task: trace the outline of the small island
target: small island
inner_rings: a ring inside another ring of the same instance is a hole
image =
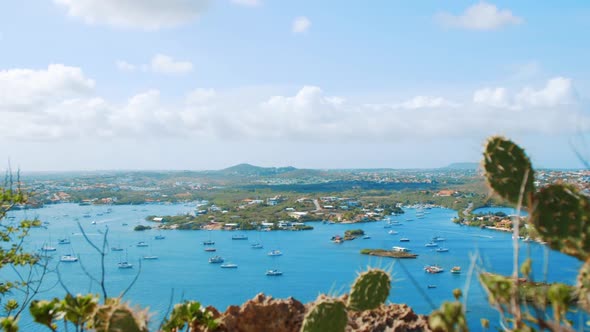
[[[352,230],[346,230],[344,234],[344,239],[345,241],[352,240],[359,236],[363,236],[365,234],[363,230],[361,229],[354,229]]]
[[[405,251],[396,250],[374,249],[363,249],[359,252],[362,254],[376,256],[384,257],[399,258],[417,258],[418,256],[417,254],[413,254],[409,252]]]
[[[141,231],[153,229],[152,228],[151,226],[141,225],[141,224],[134,227],[134,231]]]

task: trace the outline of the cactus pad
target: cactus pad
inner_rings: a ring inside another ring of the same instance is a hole
[[[96,332],[148,332],[147,323],[147,316],[145,311],[132,310],[128,305],[118,303],[115,301],[102,306],[98,309],[94,317],[93,326]]]
[[[590,311],[590,261],[588,261],[581,268],[577,278],[577,288],[578,302],[581,307],[586,311]]]
[[[557,184],[547,186],[539,191],[534,198],[535,203],[531,215],[531,221],[542,237],[552,248],[585,261],[590,257],[590,202],[587,197],[582,195],[574,186]]]
[[[304,321],[302,325],[301,332],[344,332],[348,321],[348,317],[345,305],[342,301],[333,299],[318,299],[314,305],[305,316]]]
[[[385,303],[386,299],[388,298],[391,286],[391,279],[388,273],[382,270],[376,269],[371,269],[359,275],[352,286],[348,301],[348,308],[355,311],[371,310],[376,308]]]
[[[529,206],[529,197],[534,191],[534,174],[530,160],[526,155],[523,149],[511,141],[498,136],[494,136],[489,139],[485,147],[483,165],[486,172],[485,176],[490,187],[500,196],[513,204],[517,204],[520,196],[520,191],[524,179],[526,181],[524,188],[523,206]],[[528,170],[528,175],[526,179],[524,178]]]

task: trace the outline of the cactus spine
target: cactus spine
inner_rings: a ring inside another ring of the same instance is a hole
[[[304,332],[344,332],[348,321],[348,317],[345,305],[342,301],[324,297],[317,299],[314,305],[305,316],[301,331]]]
[[[391,286],[391,280],[389,275],[385,271],[377,269],[371,269],[360,274],[353,284],[348,301],[348,308],[355,311],[371,310],[376,308],[385,303],[386,299],[388,298]]]
[[[135,310],[131,309],[127,304],[121,304],[118,299],[113,299],[98,308],[93,318],[93,327],[96,332],[148,332],[147,324],[148,320],[147,315],[145,311]]]
[[[585,260],[589,258],[590,252],[590,240],[589,236],[590,226],[590,203],[587,197],[581,195],[575,186],[567,185],[557,184],[555,185],[550,185],[540,190],[534,197],[535,203],[531,215],[531,220],[537,230],[553,249],[559,250],[565,253],[576,257],[581,260]]]
[[[498,136],[494,136],[489,139],[485,148],[483,164],[487,181],[491,188],[500,196],[513,204],[517,204],[520,197],[521,188],[524,182],[524,193],[523,206],[529,206],[530,200],[530,194],[534,192],[534,174],[531,163],[529,159],[520,147],[511,141]]]

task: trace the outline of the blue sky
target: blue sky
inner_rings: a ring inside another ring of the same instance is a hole
[[[26,170],[160,169],[218,169],[242,162],[268,166],[324,168],[439,167],[455,161],[479,161],[484,138],[499,133],[513,138],[528,150],[536,164],[543,167],[580,167],[572,146],[590,158],[586,143],[589,126],[590,48],[585,32],[590,30],[590,5],[585,1],[542,2],[476,1],[373,1],[369,4],[361,1],[241,0],[26,0],[2,2],[0,13],[0,157]]]

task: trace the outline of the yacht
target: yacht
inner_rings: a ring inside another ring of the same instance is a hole
[[[438,245],[437,243],[433,242],[428,242],[430,243],[427,243],[426,242],[425,247],[437,247]]]
[[[429,289],[436,288],[437,286],[433,284],[428,284],[430,285],[427,285],[428,290]]]
[[[388,234],[393,235],[395,235],[399,233],[400,232],[398,232],[394,230],[390,230],[389,232],[388,230]]]
[[[262,249],[263,247],[264,246],[260,243],[253,243],[252,245],[251,243],[251,248],[256,249]]]
[[[155,255],[147,255],[142,257],[144,258],[142,259],[147,260],[157,260],[159,257]]]
[[[133,268],[133,266],[132,264],[127,262],[128,261],[123,261],[118,263],[118,268],[121,269],[129,269]]]
[[[224,261],[224,259],[222,257],[218,256],[214,256],[210,258],[209,259],[209,263],[215,263],[213,264],[219,263],[223,263]]]
[[[237,268],[238,266],[237,264],[231,263],[224,263],[226,264],[221,264],[220,267],[223,268]]]
[[[268,270],[266,273],[267,276],[281,276],[283,274],[280,270],[276,269],[270,269],[272,270]]]
[[[215,243],[214,241],[210,240],[205,240],[204,242],[203,240],[203,245],[214,245]]]
[[[411,240],[409,238],[403,237],[398,241],[403,242],[408,242]]]
[[[66,254],[62,256],[61,255],[60,262],[77,262],[78,260],[79,259],[75,256],[71,254]]]
[[[206,247],[204,250],[204,251],[209,252],[215,252],[216,250],[216,248],[212,247]]]
[[[271,250],[268,254],[268,256],[281,256],[282,254],[283,253],[279,250],[274,249],[276,250]]]
[[[429,265],[424,268],[425,272],[433,274],[440,273],[444,271],[444,269],[437,265]]]
[[[440,236],[434,236],[432,239],[433,242],[442,242],[446,240],[446,239]]]
[[[148,247],[149,245],[145,242],[143,241],[141,241],[137,243],[136,246],[139,247]]]
[[[41,251],[48,252],[52,252],[57,250],[56,248],[51,246],[47,244],[45,244],[41,247]]]
[[[459,266],[453,266],[455,267],[451,268],[450,272],[453,274],[460,274],[461,272],[461,267]]]
[[[368,235],[363,236],[363,239],[370,239],[372,238]]]
[[[447,248],[439,247],[441,248],[437,248],[436,251],[437,252],[447,252],[450,250]]]
[[[121,269],[129,269],[133,268],[133,264],[129,263],[128,261],[127,252],[126,255],[125,260],[121,260],[118,264],[118,268]]]
[[[113,246],[112,248],[111,246],[111,251],[123,251],[124,249],[118,246]]]
[[[248,238],[247,236],[242,234],[237,234],[239,235],[234,235],[232,236],[232,240],[247,240]]]
[[[98,223],[96,221],[92,221],[91,223],[92,225],[96,225]]]
[[[392,248],[393,251],[398,252],[408,252],[412,250],[409,249],[404,247],[394,246]]]
[[[67,238],[61,238],[63,239],[58,239],[58,244],[61,245],[69,244],[72,242]]]

